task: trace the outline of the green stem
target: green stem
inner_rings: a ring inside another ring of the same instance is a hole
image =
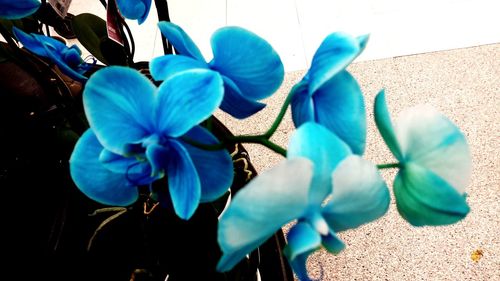
[[[263,136],[268,139],[273,135],[281,123],[285,115],[289,105],[290,104],[292,99],[296,92],[293,88],[285,100],[277,117],[270,128],[266,133],[261,136]]]
[[[400,167],[400,163],[388,163],[386,164],[378,164],[377,167],[379,169],[385,169],[394,168],[398,168]]]
[[[255,143],[260,144],[285,157],[287,152],[286,149],[271,141],[264,135],[260,135],[256,136],[237,136],[229,138],[229,141],[233,143]]]
[[[183,137],[182,140],[189,144],[202,149],[207,150],[219,150],[224,148],[226,143],[255,143],[260,144],[285,157],[287,152],[284,148],[269,140],[273,134],[274,134],[281,123],[291,102],[293,97],[297,91],[293,88],[285,100],[283,104],[277,117],[271,126],[264,134],[260,135],[227,136],[221,143],[208,145],[196,141],[189,138]],[[211,130],[212,123],[211,116],[207,121],[207,129]]]
[[[189,138],[185,137],[182,138],[183,141],[193,146],[206,150],[211,151],[220,150],[225,148],[225,144],[238,143],[255,143],[260,144],[285,157],[287,152],[284,148],[276,144],[268,139],[262,135],[256,136],[239,136],[229,137],[223,142],[215,144],[207,144],[201,143]]]

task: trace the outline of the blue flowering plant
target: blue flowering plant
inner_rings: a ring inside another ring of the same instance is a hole
[[[376,220],[387,212],[391,199],[388,185],[381,176],[380,169],[398,169],[392,185],[398,213],[413,226],[453,224],[464,218],[469,211],[465,194],[471,172],[471,159],[465,136],[449,119],[428,106],[418,106],[404,111],[396,122],[391,121],[383,90],[376,96],[374,111],[375,122],[383,139],[396,159],[395,163],[375,165],[363,157],[366,143],[366,112],[363,94],[357,81],[347,68],[367,46],[368,36],[355,37],[339,32],[328,35],[318,48],[305,75],[290,91],[274,123],[262,134],[232,135],[213,115],[218,108],[237,119],[248,118],[266,107],[265,99],[277,91],[284,78],[284,69],[279,55],[267,41],[247,29],[229,26],[218,29],[211,37],[213,59],[207,61],[192,39],[179,25],[161,20],[157,26],[174,51],[141,64],[133,61],[133,41],[130,33],[124,46],[111,45],[123,56],[114,57],[106,54],[109,40],[100,36],[105,25],[101,19],[86,14],[75,17],[73,26],[80,42],[96,57],[91,62],[82,59],[77,45],[69,47],[61,41],[36,31],[23,31],[21,26],[5,28],[2,34],[15,43],[1,45],[5,53],[16,54],[11,45],[22,46],[82,85],[81,103],[88,128],[80,134],[68,160],[71,179],[82,194],[104,206],[101,210],[130,210],[140,202],[144,202],[144,215],[148,206],[159,206],[156,212],[171,214],[174,219],[189,222],[208,205],[217,207],[216,220],[209,236],[216,244],[213,271],[223,274],[250,260],[253,254],[284,226],[291,224],[280,250],[299,279],[308,281],[307,257],[321,247],[336,255],[346,247],[338,233]],[[256,143],[273,153],[281,154],[284,159],[275,166],[257,175],[249,173],[239,188],[233,188],[242,171],[238,169],[236,156],[242,143]],[[40,1],[0,1],[0,16],[5,21],[25,18],[36,11]],[[151,0],[118,1],[118,15],[144,23],[151,6]],[[270,140],[282,120],[290,107],[295,128],[286,148]],[[104,228],[112,228],[113,220],[106,220],[95,232],[93,238]]]

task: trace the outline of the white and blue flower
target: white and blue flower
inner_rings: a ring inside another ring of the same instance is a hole
[[[196,148],[182,141],[182,136],[187,136],[191,139],[208,144],[217,144],[217,140],[213,135],[198,124],[210,116],[222,100],[223,90],[222,79],[211,71],[203,70],[184,71],[164,81],[159,88],[137,71],[129,68],[113,66],[101,70],[92,75],[86,85],[83,95],[84,106],[90,127],[79,140],[70,159],[70,167],[72,178],[81,191],[89,197],[104,204],[126,206],[136,201],[138,197],[138,186],[149,184],[166,175],[168,179],[168,189],[175,212],[181,218],[188,219],[192,216],[199,203],[214,200],[220,196],[230,187],[233,177],[232,159],[226,150],[207,151]]]
[[[284,225],[294,220],[298,220],[297,224],[293,226],[288,235],[288,242],[285,253],[297,275],[303,280],[308,280],[305,264],[308,255],[322,246],[332,253],[339,253],[344,247],[344,243],[336,236],[337,232],[356,227],[376,219],[383,215],[388,209],[390,198],[388,189],[374,165],[353,154],[348,146],[338,137],[322,126],[314,123],[306,123],[297,130],[290,142],[287,159],[276,167],[259,175],[235,196],[230,205],[219,220],[218,239],[223,255],[218,265],[218,271],[228,271],[249,253],[263,243]]]
[[[465,137],[456,126],[447,118],[429,106],[420,106],[412,108],[402,113],[395,126],[392,125],[385,100],[385,94],[382,90],[377,96],[375,102],[375,118],[377,126],[384,140],[399,163],[400,170],[394,181],[394,192],[399,213],[410,223],[415,226],[430,225],[443,225],[455,223],[465,217],[469,211],[465,196],[465,189],[469,182],[471,174],[471,157]]]
[[[173,46],[179,55],[167,55],[153,59],[150,65],[151,73],[156,80],[162,80],[181,70],[196,68],[209,69],[219,74],[224,81],[225,95],[220,109],[240,119],[248,117],[265,107],[265,104],[258,102],[274,93],[282,83],[284,76],[284,68],[279,56],[269,43],[262,38],[247,30],[239,27],[226,27],[218,29],[213,35],[211,40],[213,59],[207,63],[200,51],[188,34],[177,25],[167,22],[160,22],[159,26],[162,33]]]
[[[348,144],[354,153],[360,155],[364,153],[366,138],[366,116],[363,96],[360,88],[354,77],[345,68],[364,50],[369,36],[363,36],[355,38],[343,33],[333,33],[326,37],[314,55],[310,68],[304,77],[292,90],[292,117],[296,128],[306,122],[317,122],[332,131]]]

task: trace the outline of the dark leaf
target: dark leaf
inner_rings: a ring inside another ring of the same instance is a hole
[[[123,47],[108,38],[107,33],[106,22],[102,19],[92,14],[84,13],[74,17],[72,21],[72,28],[78,40],[93,56],[106,65],[127,65],[126,53]]]

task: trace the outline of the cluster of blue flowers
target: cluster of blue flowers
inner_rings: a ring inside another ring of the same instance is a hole
[[[15,29],[15,34],[28,50],[52,60],[67,74],[86,82],[83,97],[85,111],[90,127],[79,140],[70,159],[71,175],[81,191],[91,198],[104,204],[126,206],[138,200],[138,186],[149,185],[165,176],[168,180],[168,191],[175,213],[181,218],[189,220],[201,202],[213,201],[227,191],[233,180],[232,159],[226,150],[204,150],[186,139],[211,146],[220,143],[210,131],[199,125],[219,108],[236,118],[247,118],[266,106],[260,101],[274,93],[284,80],[284,70],[279,56],[269,43],[250,31],[237,27],[225,27],[216,31],[212,38],[213,59],[208,63],[186,32],[173,23],[161,22],[158,27],[178,53],[159,57],[151,61],[150,68],[153,78],[162,84],[158,87],[136,70],[117,66],[107,67],[93,74],[90,79],[82,78],[85,66],[74,47],[68,48],[56,40],[40,35],[30,35]],[[389,207],[390,193],[376,166],[363,158],[366,141],[366,114],[363,96],[358,81],[345,69],[366,47],[368,36],[354,37],[341,33],[333,33],[325,38],[313,57],[310,69],[289,93],[293,122],[297,128],[289,142],[285,160],[273,168],[260,174],[235,196],[219,220],[218,241],[223,253],[217,270],[228,271],[264,242],[285,224],[296,221],[288,234],[285,253],[300,280],[309,280],[305,262],[309,254],[322,247],[333,253],[339,253],[345,246],[336,234],[372,221],[384,215]],[[465,217],[470,210],[464,197],[471,171],[471,159],[465,137],[451,121],[433,109],[425,106],[416,107],[403,112],[396,123],[392,124],[385,100],[385,94],[382,90],[376,97],[374,114],[377,127],[398,163],[390,166],[399,170],[393,184],[397,208],[402,217],[415,226],[452,224]],[[123,16],[144,22],[152,1],[116,1]],[[32,12],[36,1],[0,1],[1,6],[14,4],[14,8],[2,9],[1,17],[13,18],[16,13],[21,17]]]

